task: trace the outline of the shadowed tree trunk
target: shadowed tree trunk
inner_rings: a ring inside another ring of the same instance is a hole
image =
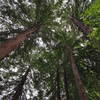
[[[83,23],[74,17],[72,16],[69,17],[69,18],[74,24],[74,25],[78,27],[78,29],[82,31],[85,36],[89,34],[91,31],[91,29]]]
[[[26,81],[28,73],[29,73],[30,69],[30,66],[22,77],[22,79],[19,84],[18,84],[16,88],[15,93],[12,98],[12,100],[19,100],[19,98],[22,94],[23,90],[23,87]]]
[[[83,84],[80,78],[80,77],[77,67],[75,63],[75,58],[74,60],[72,49],[68,46],[66,46],[66,50],[70,51],[69,52],[70,58],[70,62],[72,69],[75,79],[76,84],[80,98],[80,100],[88,100],[88,97],[87,97],[85,89]]]
[[[35,24],[32,28],[28,29],[25,31],[16,36],[16,37],[9,39],[6,41],[0,44],[0,60],[7,56],[8,56],[8,54],[16,48],[18,48],[16,47],[20,45],[19,44],[28,38],[28,35],[29,37],[31,33],[35,32],[40,28],[36,25]]]
[[[59,68],[57,68],[57,81],[56,79],[57,87],[57,100],[61,100],[60,93],[60,77],[59,72]]]
[[[65,66],[63,64],[64,76],[64,83],[66,95],[66,100],[69,100],[69,96],[68,87],[68,82],[66,70]]]

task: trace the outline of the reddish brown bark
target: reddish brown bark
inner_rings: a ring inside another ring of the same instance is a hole
[[[30,29],[28,29],[25,31],[16,36],[16,37],[9,39],[3,43],[0,44],[0,60],[4,58],[6,56],[12,51],[16,48],[17,48],[18,45],[23,41],[28,38],[28,35],[29,37],[31,33],[36,31],[39,29],[35,26]]]
[[[23,90],[23,87],[26,81],[28,73],[29,73],[30,69],[30,67],[29,67],[26,72],[22,77],[22,79],[18,85],[17,85],[14,96],[13,95],[12,100],[19,100],[19,98],[22,94]]]
[[[70,16],[69,19],[73,22],[75,26],[77,26],[79,30],[80,30],[86,35],[91,32],[91,31],[90,27],[87,26],[83,23],[74,17],[72,16]]]
[[[80,98],[80,100],[88,100],[88,97],[87,97],[85,89],[80,77],[77,67],[75,63],[75,58],[74,60],[72,49],[68,46],[66,46],[66,48],[69,52],[70,56],[70,62],[75,79],[76,85],[76,86],[78,90]]]

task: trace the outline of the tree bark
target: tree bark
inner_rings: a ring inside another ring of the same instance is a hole
[[[31,33],[36,32],[39,28],[34,25],[32,28],[28,29],[25,31],[16,36],[16,37],[9,39],[3,43],[0,44],[0,60],[7,56],[8,56],[8,54],[16,48],[17,48],[18,45],[22,42],[28,38],[28,35],[29,37]]]
[[[89,34],[91,31],[91,29],[83,23],[74,17],[72,16],[69,17],[69,18],[74,24],[74,25],[78,27],[78,29],[80,29],[82,31],[85,36]]]
[[[74,60],[72,49],[68,46],[66,46],[66,50],[68,50],[70,55],[70,62],[74,76],[75,77],[76,87],[77,87],[80,98],[80,100],[88,100],[88,97],[87,97],[85,89],[83,84],[80,78],[80,77],[77,67],[75,63],[75,58]]]
[[[64,76],[64,84],[66,95],[66,100],[69,100],[69,95],[68,86],[68,82],[66,70],[65,66],[63,64]]]
[[[57,85],[57,100],[61,100],[60,93],[60,77],[59,72],[59,68],[57,68],[57,81],[56,79]]]
[[[15,91],[16,91],[12,98],[12,100],[18,100],[20,96],[21,96],[23,91],[23,87],[26,81],[28,73],[29,73],[30,69],[30,66],[22,77],[22,79],[18,85],[17,86]]]

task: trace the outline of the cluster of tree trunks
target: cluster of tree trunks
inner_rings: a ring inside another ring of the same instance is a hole
[[[19,46],[21,42],[22,42],[28,38],[28,35],[29,37],[31,33],[36,32],[39,28],[35,26],[33,26],[33,27],[23,32],[15,37],[8,40],[3,43],[0,44],[0,60],[9,55],[9,53]],[[79,73],[75,63],[75,60],[73,56],[71,48],[67,46],[66,49],[67,47],[67,51],[68,49],[70,53],[70,57],[72,69],[75,79],[76,85],[78,89],[80,97],[81,100],[88,100],[87,96],[86,95],[84,87],[82,81],[81,81]],[[80,29],[81,29],[84,34],[87,34],[91,32],[91,29],[78,20],[74,17],[70,16],[72,17],[69,17],[72,22]],[[14,95],[12,100],[18,100],[19,96],[23,93],[22,92],[23,89],[22,88],[25,82],[27,74],[28,74],[29,70],[29,68],[27,72],[26,70],[26,73],[23,77],[21,82],[18,86],[18,88],[15,94],[16,95]],[[59,82],[57,83],[58,87],[58,96],[59,100],[61,99],[59,95],[60,91]],[[66,74],[64,78],[65,80],[65,84],[67,84],[66,78]],[[59,74],[56,75],[58,76],[57,79],[58,81],[59,79]],[[67,96],[67,92],[68,92],[66,89],[66,94]],[[58,73],[58,71],[56,72]]]

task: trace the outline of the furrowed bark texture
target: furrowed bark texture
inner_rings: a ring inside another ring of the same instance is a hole
[[[85,89],[80,77],[77,67],[75,63],[75,58],[74,60],[72,49],[68,46],[66,46],[66,50],[69,50],[70,56],[70,62],[74,76],[76,84],[76,88],[77,87],[80,98],[80,100],[88,100],[88,97],[87,97]]]

